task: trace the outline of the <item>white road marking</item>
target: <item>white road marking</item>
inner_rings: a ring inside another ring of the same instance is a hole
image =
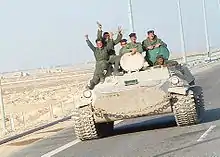
[[[217,126],[215,125],[211,125],[207,131],[202,135],[201,134],[200,138],[196,141],[199,142],[203,141],[208,134]]]
[[[82,141],[78,139],[75,140],[64,145],[60,147],[45,154],[40,157],[50,157],[68,148],[72,146],[77,144],[78,143]],[[118,120],[120,121],[115,121],[115,124],[117,124],[123,121],[124,120]]]
[[[45,154],[40,157],[50,157],[68,148],[80,142],[82,140],[77,139],[64,145],[60,147]]]

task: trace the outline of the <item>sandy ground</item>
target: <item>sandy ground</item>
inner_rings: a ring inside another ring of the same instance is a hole
[[[84,88],[88,81],[92,76],[92,69],[74,69],[74,67],[70,67],[62,70],[58,69],[44,70],[38,70],[28,75],[30,76],[21,76],[21,73],[14,73],[8,74],[3,76],[2,83],[2,92],[3,100],[5,108],[6,115],[7,127],[8,132],[5,134],[1,133],[2,138],[9,135],[14,134],[10,131],[15,128],[17,133],[34,125],[39,125],[45,122],[51,121],[62,116],[70,114],[71,110],[73,107],[73,96],[83,88]],[[10,126],[14,123],[14,125]]]

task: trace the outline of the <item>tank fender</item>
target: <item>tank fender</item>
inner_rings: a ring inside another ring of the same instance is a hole
[[[91,104],[93,100],[93,95],[92,94],[94,93],[91,92],[91,96],[87,97],[82,93],[81,95],[76,98],[74,96],[74,107],[77,108],[81,108],[87,106]]]
[[[187,95],[188,93],[188,89],[189,91],[190,86],[185,86],[181,87],[172,87],[168,88],[168,92],[171,93],[179,94],[183,95]]]

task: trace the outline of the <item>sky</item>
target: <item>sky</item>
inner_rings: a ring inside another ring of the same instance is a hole
[[[97,30],[96,20],[103,24],[103,31],[117,31],[117,26],[122,26],[124,30],[124,38],[128,38],[129,31],[128,8],[128,0],[110,0],[106,1],[100,0],[81,0],[79,1],[73,0],[0,0],[0,51],[1,55],[0,60],[0,72],[12,71],[20,69],[29,69],[43,67],[48,67],[58,65],[76,64],[82,62],[94,60],[93,54],[86,44],[84,36],[87,33],[94,44]],[[138,41],[142,42],[146,37],[146,33],[148,29],[154,29],[156,34],[166,42],[171,53],[181,53],[180,37],[178,16],[176,0],[132,0],[135,31],[138,36]],[[206,47],[202,6],[202,0],[181,0],[185,41],[187,52],[204,52]],[[211,48],[216,48],[220,47],[219,36],[220,38],[220,31],[219,27],[220,21],[220,7],[217,0],[206,0],[208,25],[208,30]],[[119,44],[116,49],[118,51]]]

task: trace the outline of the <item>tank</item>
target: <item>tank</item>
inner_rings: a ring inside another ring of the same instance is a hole
[[[177,126],[193,125],[199,123],[205,110],[203,96],[203,92],[201,87],[196,85],[194,77],[186,65],[182,64],[172,64],[165,66],[155,66],[149,67],[147,62],[145,62],[144,57],[138,53],[134,55],[126,54],[122,56],[120,63],[125,72],[123,76],[107,76],[104,83],[97,84],[93,90],[87,90],[82,91],[80,96],[76,103],[73,113],[72,119],[73,119],[75,133],[78,139],[82,140],[89,140],[106,136],[112,133],[114,126],[114,121],[134,118],[146,116],[162,115],[165,114],[170,113],[174,115]]]

